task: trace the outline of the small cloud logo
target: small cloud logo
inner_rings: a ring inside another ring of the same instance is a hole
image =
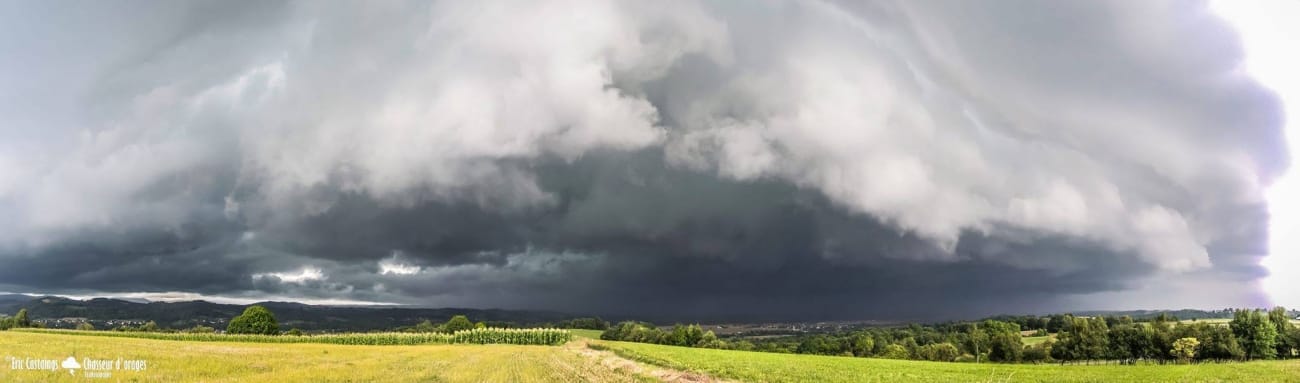
[[[76,369],[80,369],[82,367],[80,363],[78,363],[74,357],[70,356],[62,362],[61,367],[68,370],[71,375],[75,375]]]

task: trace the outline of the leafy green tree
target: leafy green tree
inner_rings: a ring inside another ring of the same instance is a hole
[[[1068,325],[1065,330],[1058,334],[1058,344],[1051,349],[1051,356],[1062,361],[1106,359],[1110,352],[1109,345],[1108,330],[1105,320],[1101,318],[1081,318],[1071,317]]]
[[[745,340],[742,340],[731,343],[730,348],[735,350],[746,351],[751,351],[755,350],[756,346],[752,342]]]
[[[851,352],[856,356],[862,357],[869,356],[872,354],[875,344],[874,337],[864,333],[859,333],[852,338],[851,345]]]
[[[1070,325],[1073,317],[1067,314],[1065,315],[1051,315],[1045,328],[1048,332],[1055,333],[1066,330]]]
[[[899,344],[903,346],[911,357],[915,358],[919,349],[919,345],[914,336],[908,336],[903,338]]]
[[[86,331],[92,331],[96,330],[95,326],[89,322],[80,322],[76,327],[77,330]]]
[[[726,343],[720,340],[712,330],[704,332],[701,338],[695,345],[695,347],[720,349],[726,347]]]
[[[918,348],[917,356],[920,359],[932,361],[941,361],[950,362],[955,360],[961,354],[956,346],[950,343],[944,342],[925,345]]]
[[[1201,343],[1198,353],[1199,357],[1207,359],[1224,360],[1239,360],[1245,358],[1245,352],[1232,332],[1230,328],[1222,326],[1208,326],[1202,333],[1205,338]]]
[[[28,312],[25,308],[19,310],[13,318],[13,327],[18,328],[23,328],[32,327],[32,323],[28,316]]]
[[[1108,335],[1109,350],[1108,354],[1110,359],[1132,361],[1139,359],[1154,359],[1163,353],[1156,351],[1153,343],[1154,331],[1151,327],[1138,324],[1126,324],[1121,324],[1109,330]]]
[[[1199,347],[1200,343],[1196,338],[1187,337],[1178,339],[1173,344],[1170,353],[1178,360],[1185,363],[1191,361],[1196,355],[1197,348]]]
[[[897,344],[889,344],[884,347],[883,352],[879,354],[879,358],[890,359],[909,359],[910,355],[904,346]]]
[[[455,315],[446,322],[443,326],[443,331],[452,333],[463,330],[469,330],[474,328],[474,323],[468,319],[465,315]]]
[[[600,338],[603,340],[625,340],[628,333],[630,333],[635,326],[639,325],[635,322],[629,321],[625,321],[617,324],[602,332]]]
[[[1287,310],[1280,306],[1275,308],[1268,313],[1268,319],[1273,324],[1276,329],[1277,335],[1277,341],[1275,342],[1276,354],[1278,357],[1287,358],[1293,357],[1296,353],[1296,349],[1300,348],[1300,339],[1296,339],[1297,331],[1296,327],[1291,323]]]
[[[979,325],[973,323],[967,330],[967,335],[965,344],[966,348],[975,358],[976,363],[980,362],[983,355],[987,355],[990,347],[990,340],[987,332],[980,330]]]
[[[1234,318],[1230,323],[1230,327],[1244,349],[1246,359],[1274,359],[1277,355],[1276,343],[1278,336],[1276,326],[1271,322],[1258,310],[1242,310],[1234,310]]]
[[[148,321],[139,328],[140,331],[147,332],[155,332],[159,330],[158,325],[153,321]]]
[[[690,324],[692,325],[685,326],[686,330],[685,336],[684,341],[685,339],[684,345],[688,346],[692,346],[697,345],[703,340],[705,333],[701,327],[697,324]]]
[[[1173,357],[1169,352],[1172,348],[1172,342],[1176,339],[1170,326],[1170,317],[1162,313],[1153,319],[1148,326],[1151,330],[1151,357],[1160,360],[1168,360]]]
[[[668,335],[654,326],[653,324],[641,322],[626,321],[614,326],[602,333],[601,339],[606,340],[613,340],[649,343],[670,344]]]
[[[231,319],[226,332],[233,334],[251,334],[278,335],[280,331],[278,323],[272,312],[264,307],[256,305],[247,308],[242,314]]]
[[[1015,362],[1020,360],[1023,352],[1023,346],[1021,338],[1018,332],[998,332],[990,336],[989,360],[993,361],[1010,362]]]
[[[304,334],[300,329],[296,328],[291,328],[290,330],[285,333],[285,335],[294,336],[303,336]]]
[[[841,354],[841,350],[837,342],[829,336],[823,335],[816,335],[803,338],[794,352],[804,354],[835,355]],[[903,350],[906,355],[906,347],[899,345]]]
[[[424,320],[413,327],[414,331],[423,333],[427,333],[438,332],[438,327],[428,320]]]
[[[1051,339],[1049,339],[1035,345],[1025,345],[1021,360],[1025,362],[1038,363],[1050,361],[1051,357],[1050,353],[1054,343]]]
[[[1085,326],[1087,331],[1081,334],[1082,348],[1085,359],[1092,360],[1099,360],[1106,359],[1109,344],[1109,340],[1107,334],[1109,330],[1105,320],[1101,318],[1091,318],[1086,320]]]

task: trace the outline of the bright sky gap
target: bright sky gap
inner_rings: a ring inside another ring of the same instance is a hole
[[[1245,52],[1244,70],[1278,95],[1283,100],[1285,116],[1300,116],[1300,59],[1300,50],[1296,49],[1296,37],[1300,35],[1300,27],[1294,23],[1300,19],[1300,2],[1276,0],[1228,1],[1219,0],[1211,3],[1211,8],[1231,23],[1239,32]],[[1300,234],[1300,175],[1295,169],[1295,154],[1300,148],[1300,132],[1295,131],[1295,125],[1287,121],[1285,129],[1288,150],[1292,155],[1291,170],[1279,177],[1267,192],[1270,216],[1269,254],[1262,263],[1271,273],[1261,282],[1275,305],[1300,306],[1300,256],[1300,239],[1295,235]]]

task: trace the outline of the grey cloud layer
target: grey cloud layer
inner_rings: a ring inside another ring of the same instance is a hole
[[[1231,31],[1196,3],[1060,2],[835,2],[675,3],[670,7],[618,1],[489,2],[254,3],[139,3],[124,7],[25,4],[4,14],[51,23],[5,22],[3,81],[21,85],[5,92],[0,152],[0,231],[0,287],[25,291],[181,291],[230,296],[268,295],[446,305],[509,306],[620,313],[657,313],[680,304],[683,315],[840,317],[870,315],[936,317],[985,312],[1066,308],[1078,294],[1150,290],[1192,275],[1220,280],[1251,299],[1267,227],[1261,190],[1286,164],[1276,99],[1235,70],[1241,52]],[[50,32],[54,21],[77,27]]]

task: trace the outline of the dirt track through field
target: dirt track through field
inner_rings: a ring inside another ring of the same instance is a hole
[[[648,365],[624,358],[610,351],[598,350],[589,347],[587,340],[578,340],[565,344],[565,348],[605,367],[617,371],[623,371],[642,376],[651,377],[663,382],[678,383],[726,383],[730,381],[717,379],[706,375],[692,372],[681,371]]]

